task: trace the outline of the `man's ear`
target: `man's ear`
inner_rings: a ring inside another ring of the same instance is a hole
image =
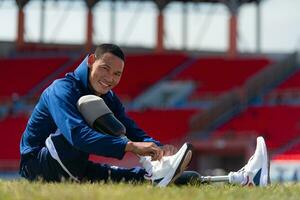
[[[96,60],[95,55],[96,54],[90,54],[88,58],[88,65],[91,66],[92,66],[92,65],[95,61]]]

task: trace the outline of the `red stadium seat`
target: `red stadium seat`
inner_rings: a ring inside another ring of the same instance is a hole
[[[126,57],[125,67],[122,78],[120,84],[113,90],[124,100],[131,99],[135,97],[150,86],[168,74],[177,67],[184,62],[187,58],[187,56],[183,54],[144,54],[142,55],[130,55]]]
[[[33,88],[39,83],[61,66],[66,63],[69,59],[66,57],[62,57],[58,58],[51,58],[17,59],[0,59],[0,70],[1,68],[0,83],[1,86],[0,91],[0,98],[11,96],[14,92],[21,96],[26,94],[29,90]]]
[[[9,116],[0,122],[1,137],[0,144],[0,162],[4,160],[19,160],[20,158],[20,147],[19,149],[20,141],[21,137],[24,130],[25,130],[28,119],[28,118],[29,117],[21,115],[23,116],[19,116],[13,117],[15,116]]]
[[[300,160],[300,143],[298,143],[298,144],[294,146],[286,151],[273,157],[273,160]]]
[[[214,134],[215,137],[224,137],[228,134],[237,134],[235,135],[253,133],[257,135],[261,135],[265,137],[266,142],[269,149],[273,150],[287,144],[289,142],[296,137],[298,137],[300,129],[299,128],[300,110],[300,106],[275,106],[271,107],[265,106],[263,107],[251,107],[244,112],[230,120],[229,122],[218,128]]]
[[[164,143],[166,143],[174,141],[179,140],[185,137],[189,131],[189,122],[192,116],[200,110],[190,109],[183,110],[179,109],[173,109],[171,110],[156,110],[136,111],[132,111],[127,114],[134,119],[140,127],[146,131],[150,136]]]
[[[198,87],[192,96],[192,98],[203,98],[206,96],[216,96],[224,92],[243,85],[248,78],[256,73],[262,69],[270,63],[269,59],[261,58],[263,59],[255,58],[239,58],[235,59],[221,58],[199,58],[196,62],[180,73],[175,77],[175,80],[193,80],[197,83]]]

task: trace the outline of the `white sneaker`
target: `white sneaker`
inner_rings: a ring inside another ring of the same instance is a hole
[[[265,186],[268,184],[269,178],[269,170],[268,163],[269,163],[267,150],[265,142],[263,138],[264,137],[258,137],[257,140],[257,144],[256,149],[254,155],[250,158],[248,162],[242,169],[237,172],[230,172],[229,175],[229,182],[232,183],[239,183],[243,185],[245,185],[252,186],[250,185],[259,186]]]
[[[159,187],[164,187],[173,182],[180,176],[190,163],[192,156],[192,145],[187,143],[185,143],[180,149],[177,153],[171,156],[165,156],[159,161],[151,161],[151,156],[141,157],[140,161],[147,172],[146,176],[145,174],[145,179],[151,180],[153,184],[157,185]]]

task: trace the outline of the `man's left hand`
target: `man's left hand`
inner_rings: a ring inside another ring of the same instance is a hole
[[[173,155],[177,152],[177,148],[172,145],[165,145],[161,147],[163,151],[163,156],[169,156]]]

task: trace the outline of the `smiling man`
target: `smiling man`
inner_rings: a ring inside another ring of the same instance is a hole
[[[112,90],[120,81],[124,68],[124,54],[118,46],[111,44],[102,44],[96,48],[95,53],[88,55],[74,72],[66,74],[64,78],[56,80],[47,88],[43,92],[29,120],[26,128],[22,136],[20,147],[21,154],[20,171],[21,176],[29,180],[59,181],[67,179],[71,179],[79,182],[84,181],[105,181],[109,180],[116,181],[143,181],[147,177],[154,181],[151,177],[156,176],[162,181],[161,185],[167,185],[177,179],[190,162],[192,153],[189,145],[184,145],[178,153],[173,145],[164,145],[149,136],[134,123],[126,114],[123,106],[119,99]],[[144,168],[136,167],[131,169],[115,167],[105,164],[95,163],[88,160],[90,154],[122,159],[126,152],[131,152],[140,157]],[[96,129],[85,120],[93,118],[95,114],[100,116],[103,109],[106,114],[113,113],[100,124],[100,129]],[[175,163],[162,171],[160,166],[164,166],[159,161],[154,168],[151,164],[161,160],[163,156],[168,156],[166,163]],[[120,130],[110,133],[101,130],[113,130],[120,126]],[[82,106],[88,105],[88,112],[80,111]],[[86,96],[93,96],[90,100],[79,100]],[[123,133],[123,136],[115,136],[117,132]],[[164,180],[164,174],[169,178]],[[108,127],[110,123],[114,127]],[[144,170],[145,166],[149,171]]]
[[[107,93],[113,88],[120,82],[121,77],[124,67],[124,63],[123,56],[117,57],[119,56],[108,52],[104,53],[105,51],[100,48],[98,48],[94,54],[89,55],[88,60],[88,66],[90,70],[89,80],[90,84],[89,88],[97,95],[100,96]],[[100,56],[100,59],[96,59],[99,58]]]

